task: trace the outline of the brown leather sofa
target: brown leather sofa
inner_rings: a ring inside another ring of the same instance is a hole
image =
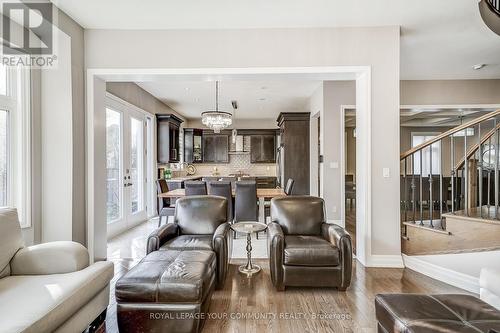
[[[205,195],[185,197],[177,201],[173,223],[168,223],[155,231],[149,236],[147,244],[147,256],[139,263],[117,281],[115,292],[117,303],[117,318],[120,332],[200,332],[207,315],[213,290],[217,287],[222,287],[227,273],[232,241],[229,224],[226,217],[227,209],[227,200],[222,197]]]
[[[271,199],[271,222],[268,227],[268,242],[270,261],[270,269],[272,282],[277,290],[284,290],[286,286],[335,287],[344,292],[350,284],[352,271],[352,247],[350,235],[340,226],[325,223],[325,206],[322,198],[307,196],[290,196]]]
[[[189,333],[200,332],[207,315],[212,294],[215,287],[216,272],[216,259],[213,251],[201,250],[180,251],[174,250],[156,251],[149,254],[139,263],[116,282],[115,293],[117,304],[117,317],[119,332],[124,333],[149,332],[153,333],[166,332]]]
[[[375,302],[378,333],[391,333],[395,332],[408,333],[440,333],[447,332],[476,333],[485,333],[500,332],[500,312],[490,305],[475,297],[467,295],[430,295],[408,294],[387,294],[376,296]]]
[[[227,201],[224,197],[203,195],[185,197],[177,200],[174,218],[174,223],[168,223],[155,231],[148,237],[147,246],[147,255],[153,251],[176,250],[186,251],[189,250],[203,250],[215,252],[217,268],[217,288],[222,288],[228,271],[229,259],[232,249],[232,241],[230,225],[227,221]]]

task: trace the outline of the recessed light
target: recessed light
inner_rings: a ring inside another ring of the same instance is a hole
[[[487,65],[482,63],[480,64],[475,64],[472,68],[475,70],[479,70],[485,67]]]

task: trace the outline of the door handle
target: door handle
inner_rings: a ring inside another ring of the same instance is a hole
[[[131,183],[127,183],[123,185],[125,186],[123,187],[128,187],[134,185]]]

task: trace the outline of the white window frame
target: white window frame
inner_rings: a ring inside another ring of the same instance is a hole
[[[8,145],[8,157],[7,172],[8,176],[7,193],[7,206],[17,208],[21,228],[30,228],[32,225],[31,194],[32,184],[31,172],[32,168],[31,148],[32,144],[31,137],[31,77],[30,68],[20,67],[9,67],[7,70],[7,96],[0,95],[0,108],[8,111],[8,131],[7,135]]]
[[[410,147],[413,148],[413,138],[416,136],[437,136],[442,133],[436,132],[411,132],[410,143]],[[439,160],[439,167],[436,174],[435,174],[432,169],[436,168],[434,162],[432,168],[429,172],[433,175],[438,175],[441,173],[442,169],[442,162],[443,161]],[[420,170],[420,166],[418,162],[413,165],[413,171],[412,169],[413,174],[420,174],[420,171],[418,172],[415,170]],[[425,147],[422,152],[422,155],[427,154],[430,152],[429,147]],[[435,143],[431,146],[437,145],[435,144],[439,145],[439,152],[441,153],[442,146],[440,141]],[[420,158],[420,157],[419,153],[415,153],[415,158]],[[423,177],[427,177],[429,175],[427,174],[421,173]],[[430,168],[427,166],[423,165],[423,169]],[[423,158],[424,160],[428,160],[428,158]]]

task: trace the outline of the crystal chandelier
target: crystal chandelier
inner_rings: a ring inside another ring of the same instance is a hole
[[[227,112],[219,111],[219,81],[216,81],[216,104],[215,111],[206,111],[201,113],[202,119],[202,123],[209,128],[213,129],[214,133],[220,133],[221,129],[224,129],[232,124],[232,114]]]

